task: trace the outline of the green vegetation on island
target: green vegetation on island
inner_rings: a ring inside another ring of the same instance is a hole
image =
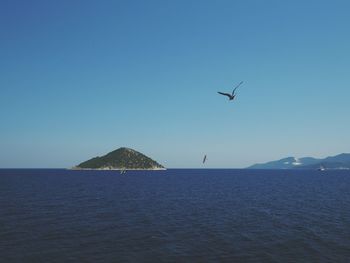
[[[107,154],[101,157],[96,157],[81,163],[72,169],[96,169],[107,170],[111,169],[122,170],[132,169],[143,170],[156,170],[165,169],[164,167],[155,161],[141,153],[129,148],[122,147]]]

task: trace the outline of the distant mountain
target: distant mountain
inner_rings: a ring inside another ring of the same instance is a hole
[[[344,153],[338,155],[329,157],[322,159],[318,159],[310,157],[298,158],[293,157],[289,157],[275,161],[259,164],[255,164],[247,168],[250,169],[293,169],[297,168],[306,169],[318,169],[321,167],[325,169],[350,169],[350,153]]]
[[[164,167],[155,161],[141,153],[136,151],[132,149],[123,147],[113,151],[101,157],[95,157],[86,161],[81,163],[72,169],[94,169],[107,170],[111,169],[122,170],[126,169],[155,170],[164,169]]]

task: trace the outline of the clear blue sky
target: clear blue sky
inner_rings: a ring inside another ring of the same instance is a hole
[[[272,160],[292,155],[322,157],[350,151],[350,15],[350,1],[297,0],[293,1],[254,1],[250,0],[230,1],[128,1],[32,1],[2,0],[0,4],[0,167],[69,167],[94,156],[101,155],[122,146],[131,147],[148,155],[168,167],[202,167],[201,160],[205,153],[208,157],[206,167],[244,167],[254,163]],[[240,81],[245,81],[238,91],[237,100],[230,102],[216,91],[229,91]]]

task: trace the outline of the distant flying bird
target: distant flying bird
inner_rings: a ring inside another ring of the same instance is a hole
[[[207,156],[205,155],[203,159],[203,165],[205,163]]]
[[[235,92],[238,87],[244,82],[242,80],[234,89],[232,93],[232,94],[220,92],[218,92],[219,94],[224,95],[229,97],[229,100],[233,100],[234,99],[236,95]]]

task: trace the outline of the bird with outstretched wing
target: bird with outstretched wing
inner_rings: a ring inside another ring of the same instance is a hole
[[[220,94],[228,97],[230,99],[228,100],[232,100],[234,99],[236,95],[235,92],[238,87],[244,82],[242,80],[234,89],[232,93],[232,94],[220,92],[217,92]]]

